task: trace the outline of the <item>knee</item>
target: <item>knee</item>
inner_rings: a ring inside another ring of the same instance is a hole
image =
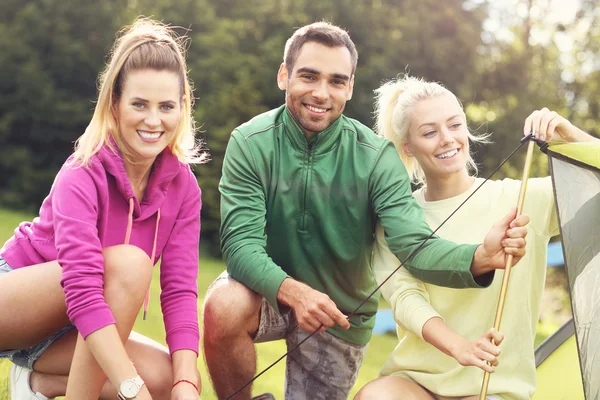
[[[371,382],[361,388],[357,394],[355,396],[353,400],[364,400],[375,399],[373,392],[370,386],[372,382]]]
[[[104,278],[105,286],[115,286],[123,289],[129,293],[145,293],[149,285],[152,274],[152,262],[146,253],[138,247],[131,245],[118,245],[104,249],[103,254],[105,263]]]
[[[258,321],[262,297],[239,282],[229,279],[224,279],[214,283],[207,294],[205,299],[203,313],[204,339],[205,344],[209,344],[221,341],[239,335],[244,335],[255,332],[258,328]]]
[[[366,384],[356,395],[353,400],[390,400],[399,399],[402,397],[396,397],[397,393],[391,393],[393,392],[387,384],[385,378],[379,378]]]
[[[171,395],[173,380],[173,374],[172,365],[168,351],[165,348],[165,351],[155,351],[152,357],[152,368],[146,369],[146,375],[144,378],[145,383],[153,399],[157,400],[162,399],[169,400]]]

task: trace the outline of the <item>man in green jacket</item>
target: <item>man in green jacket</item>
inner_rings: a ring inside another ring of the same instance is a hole
[[[346,399],[355,381],[367,343],[370,339],[379,297],[375,295],[350,318],[346,318],[376,287],[370,264],[375,223],[379,219],[384,227],[390,250],[402,261],[431,233],[423,218],[422,211],[412,198],[409,178],[392,143],[374,134],[369,128],[343,115],[345,104],[352,96],[357,55],[354,44],[344,30],[326,23],[316,23],[298,29],[286,43],[284,59],[277,76],[279,89],[286,91],[285,105],[256,117],[233,131],[226,151],[221,182],[221,246],[228,270],[209,288],[204,307],[204,350],[213,384],[219,398],[227,398],[252,378],[256,370],[254,343],[285,338],[289,349],[319,328],[319,332],[304,343],[288,357],[286,372],[286,399]],[[506,254],[512,254],[517,261],[524,253],[527,216],[514,219],[514,213],[493,227],[482,245],[459,245],[434,237],[404,266],[418,278],[434,284],[458,288],[487,286],[491,281],[494,269],[504,267]],[[234,398],[250,399],[249,386]]]

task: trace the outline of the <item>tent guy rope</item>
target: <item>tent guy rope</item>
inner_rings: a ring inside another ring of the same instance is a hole
[[[417,248],[413,250],[399,266],[380,284],[349,314],[345,317],[348,319],[356,313],[391,277],[422,248],[427,241],[434,236],[439,229],[486,183],[508,160],[516,154],[525,143],[529,142],[529,148],[532,148],[533,141],[543,149],[547,147],[547,143],[539,140],[534,137],[533,133],[528,134],[530,135],[525,136],[520,140],[520,144],[503,160],[485,179],[453,212],[425,239],[421,242]],[[324,325],[321,325],[296,345],[259,373],[229,396],[225,400],[231,399],[248,386],[252,384],[255,380],[266,372],[295,350],[306,341],[317,333]],[[510,256],[510,262],[512,262],[512,256]],[[299,327],[297,325],[292,332]]]

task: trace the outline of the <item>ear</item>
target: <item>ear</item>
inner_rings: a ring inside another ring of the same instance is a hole
[[[354,80],[355,76],[353,73],[352,75],[349,82],[349,89],[348,93],[346,97],[346,101],[352,100],[351,99],[353,94]]]
[[[412,157],[414,156],[411,150],[410,149],[409,144],[406,142],[402,144],[402,148],[404,152],[407,156]]]
[[[277,80],[278,86],[280,90],[286,90],[287,88],[287,82],[289,78],[289,75],[288,70],[284,62],[280,66],[277,76]]]

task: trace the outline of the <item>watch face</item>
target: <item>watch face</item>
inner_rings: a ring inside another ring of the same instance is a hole
[[[127,398],[133,398],[138,395],[140,387],[132,380],[127,380],[122,383],[121,386],[120,390],[123,395]]]

